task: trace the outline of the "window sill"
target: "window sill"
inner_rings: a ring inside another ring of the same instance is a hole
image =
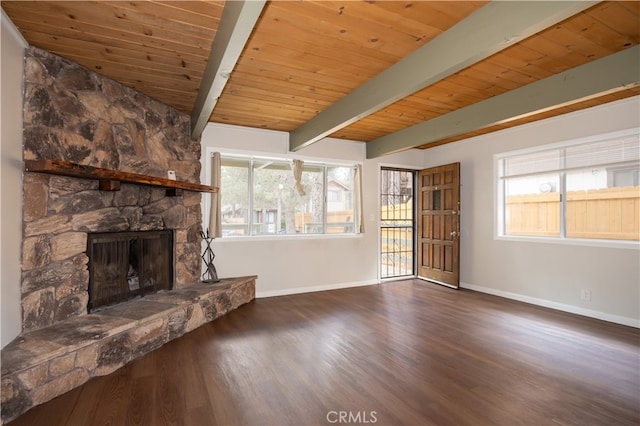
[[[640,249],[640,242],[636,241],[608,240],[585,239],[567,238],[539,237],[516,236],[495,236],[494,239],[501,241],[542,243],[568,245],[609,248],[626,249]]]
[[[364,234],[354,234],[312,234],[282,235],[236,236],[229,236],[218,238],[214,241],[219,242],[237,242],[254,241],[252,242],[261,241],[269,241],[302,240],[336,239],[349,239],[362,238]]]

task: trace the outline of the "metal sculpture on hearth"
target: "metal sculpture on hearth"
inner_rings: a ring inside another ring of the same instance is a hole
[[[217,272],[213,263],[215,256],[211,247],[214,238],[210,236],[208,228],[206,233],[201,231],[200,234],[206,244],[206,247],[201,257],[205,263],[206,269],[202,276],[203,277],[202,281],[205,283],[213,283],[221,281],[218,277]]]

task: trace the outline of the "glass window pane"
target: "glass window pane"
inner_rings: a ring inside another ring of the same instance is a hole
[[[347,166],[333,166],[315,163],[304,163],[300,182],[305,194],[300,194],[296,188],[292,161],[279,159],[224,157],[222,159],[222,171],[220,192],[222,212],[223,236],[304,234],[341,233],[353,233],[355,224],[353,187],[355,167]]]
[[[327,203],[326,207],[327,213],[327,233],[350,233],[354,232],[354,208],[353,204],[354,174],[354,167],[335,167],[329,166],[327,169]]]
[[[640,241],[640,221],[637,214],[640,209],[640,135],[636,129],[552,145],[550,149],[530,153],[499,156],[496,163],[500,198],[500,209],[497,213],[500,235],[557,236],[563,238],[576,238]]]
[[[221,184],[220,193],[222,217],[222,236],[234,236],[249,235],[249,160],[243,159],[221,158]]]
[[[305,196],[296,195],[298,196],[291,201],[296,212],[296,233],[313,234],[324,233],[324,206],[325,202],[324,189],[324,167],[322,166],[305,164],[303,168],[302,181],[305,191]]]
[[[637,210],[640,203],[640,187],[638,183],[639,167],[592,167],[568,171],[566,177],[567,196],[566,207],[566,237],[573,238],[639,240],[639,222]]]
[[[256,159],[253,164],[253,195],[252,230],[254,235],[276,234],[285,233],[288,220],[291,233],[295,232],[293,221],[293,212],[285,212],[284,203],[293,196],[293,175],[289,164]]]
[[[505,185],[505,235],[538,236],[560,236],[560,210],[559,175],[556,173],[506,179]]]
[[[301,181],[305,190],[305,195],[298,194],[294,189],[295,181],[290,163],[279,161],[255,160],[253,168],[253,234],[258,235],[310,233],[323,233],[324,200],[323,181],[323,170],[322,166],[304,165]]]
[[[381,201],[382,209],[380,218],[383,223],[390,226],[395,225],[399,226],[411,223],[413,216],[412,200],[413,194],[413,172],[409,171],[402,171],[387,169],[382,169],[381,180]]]

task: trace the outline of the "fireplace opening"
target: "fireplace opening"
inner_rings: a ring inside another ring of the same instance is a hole
[[[174,253],[173,231],[169,230],[149,231],[106,233],[88,233],[87,253],[89,258],[89,270],[90,274],[88,311],[90,312],[101,306],[111,305],[159,291],[172,289],[174,277],[173,257]]]

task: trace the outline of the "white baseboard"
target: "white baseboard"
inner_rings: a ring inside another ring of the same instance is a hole
[[[471,290],[506,298],[540,306],[562,311],[624,325],[633,327],[640,328],[640,320],[616,315],[565,304],[514,293],[494,289],[467,283],[460,282],[460,287]]]
[[[262,291],[256,291],[256,298],[266,298],[271,297],[305,293],[322,291],[340,289],[372,285],[379,284],[375,279],[370,281],[365,281],[344,283],[323,285],[315,286],[290,288],[278,290]]]

